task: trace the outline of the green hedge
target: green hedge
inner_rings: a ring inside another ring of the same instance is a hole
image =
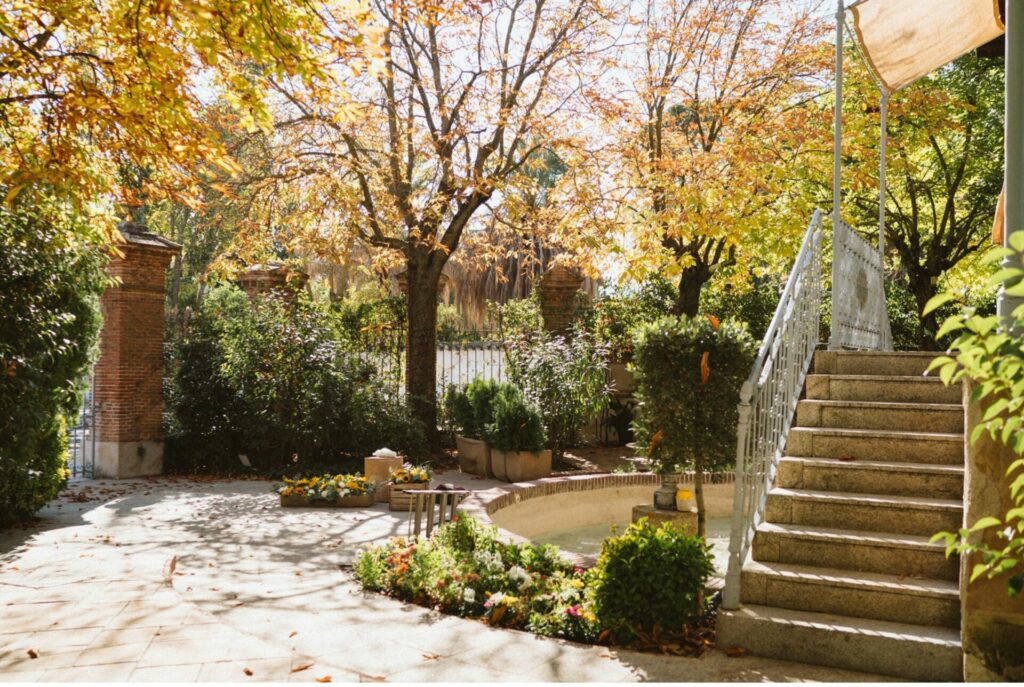
[[[67,475],[67,425],[80,406],[83,383],[96,344],[100,321],[97,298],[103,287],[102,258],[97,251],[70,241],[68,232],[43,219],[44,209],[19,205],[0,205],[0,434],[0,527],[25,518],[56,496]]]
[[[289,472],[360,469],[363,457],[384,446],[412,455],[421,455],[425,450],[424,432],[403,403],[385,397],[382,383],[372,366],[362,361],[337,331],[328,315],[301,294],[293,304],[268,295],[251,302],[237,287],[225,285],[214,288],[190,323],[187,334],[173,347],[167,456],[170,469],[188,472],[232,472],[240,469],[239,454],[245,454],[254,466],[271,474],[290,467]]]

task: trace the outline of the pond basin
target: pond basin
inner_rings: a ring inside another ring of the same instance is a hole
[[[485,524],[494,524],[506,539],[556,544],[575,563],[589,567],[595,563],[603,540],[615,530],[621,534],[630,523],[634,506],[652,504],[654,490],[660,485],[660,478],[650,474],[604,474],[549,478],[527,483],[514,484],[479,492],[465,504],[464,509]],[[719,483],[705,485],[705,503],[708,516],[707,531],[718,574],[724,574],[728,556],[728,542],[734,484],[730,473]],[[680,483],[692,489],[692,474],[684,475]]]

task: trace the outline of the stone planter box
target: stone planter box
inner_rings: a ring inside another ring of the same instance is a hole
[[[361,495],[341,497],[333,501],[317,500],[309,501],[305,497],[297,496],[280,496],[280,503],[281,507],[336,508],[354,508],[359,507],[363,508],[372,506],[374,502],[373,494],[361,494]]]
[[[610,382],[613,387],[613,393],[617,396],[631,396],[635,391],[636,387],[635,378],[633,372],[629,370],[626,363],[622,362],[617,362],[609,364],[609,372]]]
[[[552,469],[552,453],[549,449],[535,453],[526,451],[514,452],[505,452],[491,447],[491,465],[495,478],[504,481],[513,482],[530,481],[550,476]]]
[[[483,477],[492,476],[491,461],[491,449],[485,441],[464,437],[456,434],[456,442],[460,466],[462,472]]]
[[[389,491],[389,510],[394,511],[408,511],[416,496],[404,493],[407,490],[424,490],[429,487],[429,483],[411,483],[407,484],[391,484]]]

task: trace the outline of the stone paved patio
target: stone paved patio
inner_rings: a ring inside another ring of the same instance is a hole
[[[309,681],[330,676],[332,681],[739,681],[878,681],[886,678],[793,663],[749,657],[729,658],[718,650],[701,659],[676,658],[579,645],[486,626],[362,592],[348,570],[361,545],[407,532],[406,516],[388,512],[384,503],[364,511],[280,509],[267,481],[198,481],[163,478],[150,480],[76,482],[75,490],[87,489],[97,500],[78,502],[65,497],[49,505],[33,527],[0,532],[0,681]],[[440,478],[475,488],[491,486],[489,482],[449,473]]]

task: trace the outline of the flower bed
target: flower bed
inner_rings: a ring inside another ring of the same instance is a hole
[[[294,480],[285,477],[282,484],[275,487],[275,491],[279,494],[281,507],[368,507],[373,505],[374,485],[359,473],[332,475],[328,474]]]
[[[361,553],[354,572],[364,588],[463,617],[479,618],[491,625],[521,629],[543,635],[590,643],[614,643],[684,654],[700,654],[711,645],[709,617],[702,592],[712,569],[706,545],[671,528],[657,528],[644,521],[630,527],[623,536],[609,540],[596,567],[587,571],[564,560],[555,546],[503,542],[494,527],[483,527],[472,518],[461,514],[426,541],[395,538],[385,545],[371,548]]]

